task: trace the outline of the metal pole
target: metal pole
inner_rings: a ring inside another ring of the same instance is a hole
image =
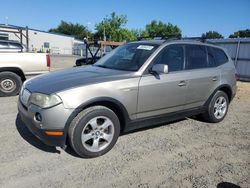
[[[29,51],[29,37],[28,26],[26,26],[26,43],[27,47],[26,45],[27,51],[28,53]]]
[[[19,29],[20,37],[20,41],[22,46],[23,44],[23,38],[22,33],[22,29]],[[23,52],[23,48],[22,47],[21,52]]]
[[[238,39],[237,47],[236,52],[235,59],[234,63],[236,68],[237,62],[237,61],[239,54],[240,43],[240,39]]]
[[[87,63],[88,61],[88,44],[87,40],[84,40],[85,44],[85,59]]]

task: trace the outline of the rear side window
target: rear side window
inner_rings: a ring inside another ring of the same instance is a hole
[[[9,43],[9,48],[14,49],[21,49],[22,48],[21,44],[15,43]]]
[[[223,50],[216,48],[214,48],[216,62],[217,66],[219,66],[227,62],[228,62],[228,58]]]
[[[0,49],[4,49],[8,48],[8,43],[6,42],[0,42]]]
[[[187,64],[186,69],[190,70],[191,69],[195,69],[206,68],[208,66],[207,63],[207,58],[206,47],[201,45],[186,45],[186,52]]]

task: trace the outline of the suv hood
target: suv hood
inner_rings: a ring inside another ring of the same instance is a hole
[[[116,70],[103,68],[95,66],[86,66],[84,67],[77,67],[61,71],[57,71],[43,75],[41,75],[29,80],[25,83],[25,88],[26,88],[31,92],[38,92],[46,94],[50,94],[55,93],[60,91],[91,84],[103,82],[116,80],[129,78],[134,76],[132,72]]]

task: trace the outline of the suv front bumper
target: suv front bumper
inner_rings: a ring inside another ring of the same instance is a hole
[[[59,106],[53,107],[49,109],[42,109],[34,105],[31,105],[27,108],[22,104],[19,99],[18,104],[18,109],[19,115],[22,121],[30,131],[30,132],[47,145],[52,146],[58,146],[62,147],[65,146],[66,142],[66,137],[67,133],[64,128],[66,124],[67,120],[71,113],[71,110],[66,110],[61,103]],[[63,132],[63,134],[58,136],[48,135],[47,136],[46,131],[58,131]],[[40,113],[43,119],[41,122],[37,122],[34,117],[36,113]],[[61,110],[65,110],[63,111],[68,113],[66,113],[58,115],[57,113],[61,111]],[[53,114],[54,111],[54,116]]]

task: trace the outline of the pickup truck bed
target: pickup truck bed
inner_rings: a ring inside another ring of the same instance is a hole
[[[21,88],[23,82],[30,76],[46,73],[50,71],[50,57],[48,54],[42,53],[0,53],[0,96],[10,96],[17,95],[19,92]]]

